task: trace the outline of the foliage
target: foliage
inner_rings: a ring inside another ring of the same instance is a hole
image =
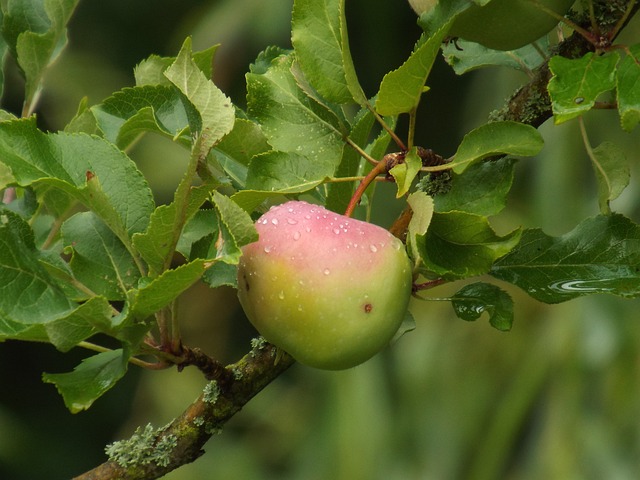
[[[622,129],[633,133],[640,121],[638,47],[610,44],[636,9],[634,2],[607,13],[597,1],[595,14],[610,15],[614,22],[594,24],[602,30],[591,33],[576,12],[573,51],[547,41],[510,52],[496,52],[461,41],[462,51],[446,41],[454,13],[442,19],[432,35],[422,35],[404,63],[383,77],[376,92],[364,92],[351,56],[344,0],[295,0],[291,28],[292,49],[268,46],[256,59],[246,75],[246,110],[228,97],[211,80],[216,47],[194,52],[188,37],[175,57],[150,56],[135,68],[135,83],[90,106],[85,100],[63,130],[51,132],[40,127],[36,111],[39,92],[46,87],[46,71],[66,46],[66,26],[78,2],[45,0],[26,3],[10,2],[3,6],[2,55],[13,57],[24,79],[24,103],[19,117],[2,110],[0,129],[0,183],[5,195],[0,210],[0,339],[47,342],[64,352],[78,346],[95,352],[69,373],[44,373],[43,381],[54,384],[72,413],[87,409],[126,374],[129,364],[152,369],[195,365],[218,384],[233,413],[292,362],[284,352],[268,356],[260,344],[233,371],[182,342],[175,303],[188,288],[201,281],[213,288],[235,284],[235,270],[243,247],[258,238],[252,219],[273,204],[301,196],[341,212],[367,217],[375,207],[377,181],[395,181],[398,199],[406,199],[407,211],[390,229],[405,240],[414,266],[414,293],[455,281],[459,291],[447,299],[461,320],[475,320],[486,312],[493,327],[508,331],[513,324],[514,301],[492,278],[513,284],[537,300],[553,304],[598,292],[637,299],[640,280],[639,225],[610,207],[631,181],[625,150],[608,141],[592,148],[582,119],[596,108],[618,109]],[[467,132],[451,156],[430,154],[415,144],[416,114],[441,49],[458,74],[494,65],[521,69],[535,75],[548,67],[549,114],[556,124],[579,121],[585,148],[593,165],[600,213],[584,219],[570,232],[554,237],[539,229],[512,225],[502,234],[491,218],[505,212],[519,158],[538,155],[545,141],[528,116],[496,118]],[[141,136],[156,133],[183,147],[187,166],[169,204],[157,204],[146,178],[127,152]],[[148,429],[135,435],[164,446],[162,462],[117,462],[121,468],[148,466],[154,473],[142,472],[138,478],[149,478],[195,458],[195,452],[180,458],[170,452],[187,436],[180,422],[159,433]],[[262,363],[256,378],[242,381],[237,373],[257,357]],[[410,123],[404,139],[395,129],[399,119]],[[243,392],[235,406],[233,392]],[[207,425],[207,435],[220,425]],[[433,188],[438,179],[446,185]]]

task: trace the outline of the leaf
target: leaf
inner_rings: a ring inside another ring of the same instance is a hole
[[[409,195],[407,201],[413,213],[409,222],[407,237],[407,242],[412,259],[417,266],[421,261],[420,251],[418,246],[417,237],[423,237],[427,232],[433,216],[434,207],[432,198],[423,192],[416,192]]]
[[[59,392],[63,397],[66,406],[73,413],[77,413],[88,408],[101,396],[114,386],[117,381],[126,374],[128,357],[122,349],[100,353],[86,359],[70,373],[54,374],[47,373],[43,374],[43,382],[54,384]]]
[[[247,171],[246,188],[250,190],[260,190],[268,192],[295,193],[307,191],[318,185],[326,178],[328,170],[327,165],[320,163],[301,155],[289,152],[271,151],[254,156]]]
[[[491,66],[502,66],[525,72],[531,72],[546,60],[539,52],[548,50],[548,38],[544,37],[536,42],[536,46],[528,45],[516,50],[506,51],[492,50],[477,43],[458,39],[454,42],[449,42],[442,47],[443,54],[446,62],[451,66],[457,75],[462,75],[474,70]]]
[[[217,258],[229,263],[236,264],[241,253],[239,248],[250,243],[257,241],[258,234],[253,221],[246,211],[238,205],[231,199],[215,191],[212,199],[214,203],[220,229],[221,243],[218,247]]]
[[[342,124],[334,112],[319,104],[300,89],[291,71],[293,59],[291,55],[275,57],[266,72],[261,74],[251,73],[247,74],[247,93],[248,113],[261,127],[269,142],[275,150],[305,157],[315,165],[315,175],[309,181],[320,181],[324,178],[333,175],[341,160],[344,146]],[[285,167],[275,174],[286,173]]]
[[[140,275],[133,258],[126,248],[113,232],[92,212],[83,212],[74,215],[63,224],[61,231],[63,240],[67,250],[73,252],[69,264],[76,279],[95,293],[111,300],[124,300],[126,291],[136,285]]]
[[[617,92],[617,100],[621,123],[623,129],[629,132],[633,130],[640,121],[640,90],[638,86],[640,82],[640,45],[635,45],[630,47],[631,55],[627,55],[618,65],[616,82]]]
[[[593,149],[591,157],[598,182],[598,196],[601,214],[610,213],[609,201],[616,200],[628,185],[630,180],[630,167],[624,153],[617,145],[610,142],[604,142],[597,147]]]
[[[630,298],[640,296],[640,227],[622,215],[614,214],[588,218],[567,234],[557,237],[548,236],[539,229],[525,230],[517,247],[494,265],[490,272],[494,277],[515,284],[537,300],[547,303],[557,303],[590,294],[607,293]]]
[[[198,150],[203,158],[207,155],[210,149],[232,130],[235,119],[235,112],[231,101],[206,77],[192,58],[191,39],[187,37],[175,61],[164,73],[171,83],[177,87],[187,99],[190,104],[194,106],[198,113],[197,121],[190,119],[191,135],[198,133]]]
[[[423,38],[406,62],[397,69],[386,74],[382,80],[375,104],[376,111],[382,115],[397,115],[413,111],[418,105],[425,90],[425,84],[438,53],[442,42],[448,31],[450,24],[446,24],[431,36],[427,38]]]
[[[612,90],[615,86],[616,78],[616,65],[620,56],[615,52],[600,56],[590,52],[578,59],[569,59],[559,56],[553,56],[549,62],[549,67],[553,75],[547,88],[552,101],[552,107],[555,123],[559,124],[581,115],[588,111],[593,107],[598,96],[605,92]]]
[[[146,181],[136,166],[125,154],[103,139],[82,134],[70,134],[64,133],[46,134],[36,129],[35,118],[0,123],[0,161],[9,167],[18,184],[22,186],[45,185],[63,190],[94,211],[112,229],[125,245],[129,244],[130,236],[145,229],[154,206],[152,194]]]
[[[164,73],[175,61],[176,57],[161,57],[156,55],[152,55],[139,63],[134,69],[134,73],[135,81],[137,86],[150,85],[172,85]],[[213,61],[219,45],[214,45],[204,50],[192,53],[192,58],[195,64],[207,79],[211,79],[213,74]]]
[[[141,87],[127,88],[115,93],[101,104],[94,106],[91,110],[96,119],[97,125],[106,139],[115,144],[121,149],[129,147],[142,133],[149,132],[159,133],[172,139],[179,137],[189,126],[187,112],[183,104],[182,95],[172,86],[149,85]]]
[[[501,331],[509,331],[512,326],[514,314],[513,309],[513,300],[505,291],[494,285],[486,283],[478,282],[464,287],[451,297],[452,305],[457,316],[466,321],[476,321],[484,312],[488,313],[490,324],[495,328]]]
[[[542,149],[544,143],[542,137],[534,127],[516,122],[508,121],[485,124],[471,131],[464,137],[457,150],[454,160],[450,165],[455,173],[461,173],[473,162],[497,154],[504,154],[520,156],[534,156]]]
[[[417,155],[417,150],[414,148],[406,154],[403,162],[394,166],[389,172],[395,179],[397,186],[396,198],[400,198],[408,192],[415,178],[420,171],[422,164],[422,159]]]
[[[67,43],[66,32],[66,26],[79,0],[31,0],[6,2],[3,21],[3,36],[7,41],[25,77],[25,103],[29,106],[41,86],[42,78],[46,69],[54,60]]]
[[[292,41],[296,54],[306,78],[319,93],[329,101],[340,104],[355,102],[363,106],[368,101],[358,81],[349,48],[346,20],[344,11],[345,0],[295,0],[292,17]]]
[[[434,197],[436,211],[443,212],[456,210],[486,216],[495,215],[504,209],[506,202],[506,198],[511,188],[514,177],[514,167],[516,163],[516,159],[512,157],[504,157],[496,160],[472,163],[461,175],[453,174],[448,192]]]
[[[417,241],[425,266],[430,271],[446,278],[464,278],[488,273],[496,260],[510,252],[518,243],[521,234],[520,230],[516,230],[504,236],[500,236],[495,233],[485,217],[462,212],[434,213],[426,235],[417,237]]]
[[[203,258],[211,258],[210,255],[200,256],[202,255],[194,256],[193,248],[195,244],[205,238],[214,236],[218,231],[217,218],[214,210],[210,209],[205,210],[203,209],[197,211],[193,217],[186,223],[176,247],[176,250],[182,254],[188,260],[193,259],[198,257]]]

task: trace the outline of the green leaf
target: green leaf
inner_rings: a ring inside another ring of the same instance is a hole
[[[504,157],[496,160],[472,163],[461,175],[453,174],[448,192],[434,197],[436,211],[443,212],[457,210],[487,216],[494,215],[502,211],[506,204],[506,199],[513,182],[516,159],[512,157]]]
[[[321,181],[326,177],[332,176],[341,160],[344,146],[343,133],[343,125],[334,112],[319,104],[300,89],[291,71],[293,56],[276,56],[265,73],[247,73],[247,91],[248,115],[260,124],[265,135],[275,150],[307,158],[314,166],[314,176],[305,179],[310,182]],[[273,175],[286,175],[290,165],[284,165]]]
[[[240,255],[239,248],[250,243],[257,241],[258,235],[253,221],[246,211],[237,204],[231,199],[215,191],[212,199],[214,203],[221,234],[221,244],[218,248],[217,258],[221,259],[227,263],[237,263]]]
[[[422,159],[417,155],[417,150],[414,148],[406,154],[403,162],[398,164],[391,168],[389,172],[395,180],[397,187],[396,198],[399,198],[405,195],[409,190],[415,178],[418,174],[422,166]]]
[[[493,155],[502,154],[521,156],[534,156],[542,149],[544,143],[542,137],[534,127],[517,122],[505,121],[503,122],[494,122],[483,125],[471,131],[464,137],[457,150],[454,160],[450,165],[455,173],[461,173],[473,162]]]
[[[176,249],[188,260],[196,258],[212,258],[208,254],[204,256],[200,255],[194,255],[193,249],[195,244],[206,238],[213,238],[218,231],[217,217],[213,209],[207,210],[198,210],[192,218],[186,223],[176,247]]]
[[[434,213],[426,235],[417,237],[420,253],[426,267],[430,271],[446,278],[464,278],[488,273],[495,261],[510,252],[518,243],[521,234],[520,230],[516,230],[504,236],[500,236],[493,231],[486,217],[460,212]]]
[[[66,26],[79,0],[25,0],[7,2],[4,11],[3,26],[3,35],[16,58],[25,78],[25,103],[30,106],[33,99],[41,87],[42,78],[46,69],[55,59],[67,43],[66,32]]]
[[[190,121],[192,135],[198,133],[199,151],[204,158],[211,148],[233,129],[235,118],[235,112],[231,101],[206,77],[192,58],[191,45],[191,39],[187,37],[175,61],[163,74],[179,89],[193,107],[197,110],[199,119]]]
[[[501,331],[509,331],[512,326],[514,314],[513,309],[513,301],[509,294],[495,285],[479,282],[464,287],[451,297],[452,305],[457,316],[466,321],[476,321],[484,312],[488,313],[490,324],[495,328]]]
[[[164,73],[175,61],[176,57],[161,57],[156,55],[152,55],[139,63],[134,69],[134,73],[135,81],[137,86],[150,85],[172,85]],[[197,52],[193,52],[192,57],[195,64],[202,72],[206,78],[211,79],[213,72],[213,63],[214,57],[219,45],[215,45],[204,50]]]
[[[593,149],[591,157],[598,182],[598,196],[601,214],[610,213],[609,203],[620,195],[628,185],[630,180],[630,167],[623,151],[617,145],[610,142],[604,142],[597,147]]]
[[[328,169],[327,165],[320,163],[301,155],[289,152],[272,151],[256,155],[252,160],[247,173],[246,188],[250,190],[260,190],[268,192],[295,193],[307,191],[320,184],[327,176]]]
[[[376,111],[382,115],[397,115],[413,111],[418,105],[425,88],[425,84],[438,53],[442,42],[448,32],[449,24],[448,23],[428,38],[423,38],[407,61],[397,69],[386,74],[381,83],[375,106]]]
[[[458,76],[477,69],[493,66],[507,67],[527,73],[533,70],[543,63],[545,59],[540,53],[540,48],[544,51],[548,50],[548,38],[545,37],[536,42],[536,46],[528,45],[516,50],[506,51],[492,50],[477,43],[458,39],[454,42],[448,42],[442,49],[445,60],[453,69]]]
[[[103,139],[82,134],[68,134],[64,133],[46,134],[36,129],[35,118],[0,123],[0,161],[9,167],[19,186],[46,185],[60,189],[69,194],[98,214],[127,246],[130,236],[145,229],[154,206],[152,194],[145,179],[135,165],[125,154]]]
[[[517,247],[494,265],[490,273],[495,277],[517,285],[533,297],[545,303],[557,303],[590,294],[605,293],[626,297],[638,297],[640,293],[640,227],[621,215],[615,214],[588,218],[567,234],[557,237],[548,236],[539,229],[525,230]]]
[[[76,279],[95,293],[101,295],[110,300],[124,300],[126,291],[136,285],[140,275],[133,258],[126,248],[114,233],[92,212],[83,212],[74,215],[63,224],[61,231],[64,244],[72,254],[69,264]]]
[[[212,288],[216,288],[222,286],[228,286],[237,289],[237,265],[230,264],[222,262],[216,262],[212,267],[207,270],[203,276],[203,281]]]
[[[578,59],[569,59],[559,56],[553,56],[549,62],[549,67],[553,75],[548,85],[548,89],[551,99],[555,123],[561,123],[581,115],[588,111],[593,107],[598,96],[605,92],[612,90],[615,86],[616,78],[616,65],[619,59],[618,53],[614,52],[602,56],[589,53]]]
[[[331,102],[341,104],[355,102],[363,105],[368,101],[358,81],[349,48],[346,20],[344,13],[344,0],[295,0],[292,17],[292,43],[306,78],[321,95]]]
[[[115,93],[102,103],[91,108],[98,127],[109,141],[116,144],[121,150],[128,147],[144,132],[154,132],[175,139],[188,130],[189,122],[181,94],[172,86],[148,85],[140,87],[127,88]]]
[[[619,64],[617,72],[617,100],[621,123],[623,129],[629,132],[635,128],[640,121],[640,89],[637,88],[640,81],[640,45],[635,45],[629,48],[631,55],[627,55]]]
[[[63,397],[66,406],[73,414],[88,409],[96,400],[114,386],[117,381],[126,373],[128,357],[122,349],[97,354],[84,360],[71,373],[53,374],[47,373],[43,374],[43,382],[54,384],[59,392]]]
[[[408,197],[407,201],[412,211],[412,215],[409,223],[407,235],[407,242],[414,264],[418,265],[421,261],[421,256],[417,238],[425,235],[431,222],[434,211],[433,198],[422,192],[415,192]]]

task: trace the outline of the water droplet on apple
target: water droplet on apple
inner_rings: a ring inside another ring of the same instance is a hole
[[[296,220],[292,218],[287,218],[287,223],[291,225],[294,225],[298,223],[297,220]]]
[[[280,300],[284,300],[285,296],[284,293],[285,292],[281,290],[278,295],[278,297]]]
[[[370,251],[374,253],[378,251],[377,247],[375,245],[371,244],[370,247]]]
[[[323,274],[325,275],[329,275],[330,273],[330,269],[326,268],[323,270]]]
[[[295,231],[293,235],[293,239],[296,241],[300,239],[301,237],[301,233],[299,231]]]
[[[274,225],[278,225],[278,221],[277,218],[273,218],[271,221],[272,224]]]
[[[264,250],[264,252],[268,254],[269,253],[271,252],[272,248],[272,246],[268,245],[266,246],[265,246],[263,250]]]

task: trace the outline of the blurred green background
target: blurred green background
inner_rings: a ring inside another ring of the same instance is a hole
[[[484,320],[469,324],[455,318],[448,302],[438,300],[462,287],[458,284],[432,290],[433,301],[412,303],[417,329],[364,365],[345,372],[323,372],[296,365],[267,388],[208,443],[203,458],[164,477],[173,480],[202,479],[406,480],[421,479],[640,479],[640,303],[600,295],[553,306],[542,305],[504,284],[516,301],[516,321],[510,334],[497,332]],[[70,23],[70,46],[49,74],[37,115],[44,128],[59,129],[72,117],[82,96],[94,105],[114,91],[133,84],[133,66],[150,54],[175,55],[185,36],[192,35],[196,50],[220,43],[213,80],[239,105],[244,105],[244,75],[255,56],[267,45],[289,46],[290,0],[83,1]],[[130,436],[137,425],[163,426],[194,400],[206,383],[197,370],[148,372],[132,367],[128,376],[86,412],[71,416],[53,387],[40,382],[41,371],[60,372],[71,370],[87,353],[75,350],[65,355],[48,346],[9,342],[0,344],[0,480],[67,479],[104,461],[104,444]],[[497,230],[538,226],[557,236],[598,210],[593,176],[575,121],[558,127],[548,123],[541,128],[547,144],[540,156],[520,162],[507,210],[494,221]],[[499,68],[458,77],[439,59],[420,110],[417,143],[451,156],[464,133],[484,120],[526,76]],[[347,1],[352,53],[366,93],[373,95],[383,75],[403,62],[420,33],[411,10],[404,1]],[[185,341],[228,363],[245,354],[255,333],[244,318],[232,290],[194,287],[181,304]],[[159,203],[169,200],[187,159],[184,150],[157,136],[147,136],[130,153],[150,180]],[[615,112],[595,112],[587,120],[593,145],[608,139],[623,145],[635,164],[640,141],[637,131],[627,135],[619,129]],[[391,189],[376,196],[377,222],[387,226],[402,205],[393,201]],[[3,106],[18,112],[21,107],[21,83],[10,64]],[[633,184],[613,207],[639,221],[639,189]],[[628,36],[638,38],[637,21]]]

